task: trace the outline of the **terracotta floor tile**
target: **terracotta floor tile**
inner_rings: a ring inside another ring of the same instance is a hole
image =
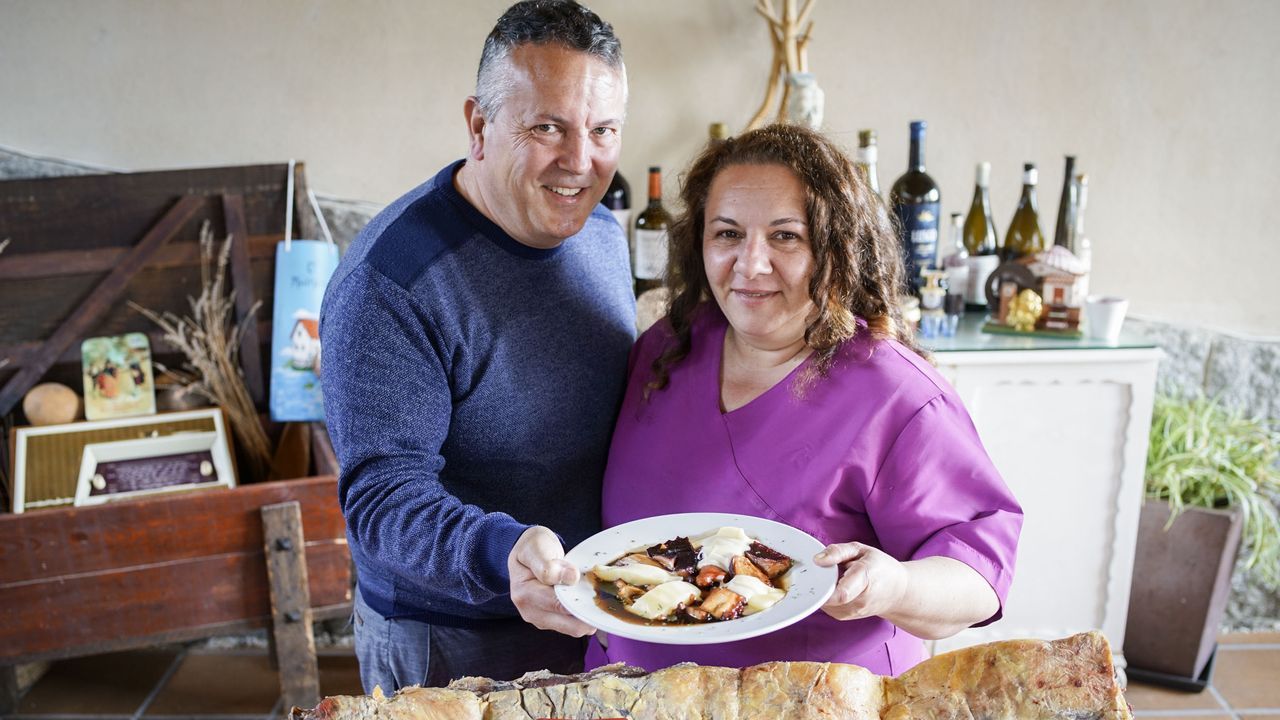
[[[1188,693],[1157,686],[1148,685],[1131,681],[1125,693],[1126,699],[1134,711],[1171,710],[1202,710],[1227,712],[1209,691],[1198,693]]]
[[[322,655],[317,657],[321,696],[340,695],[359,695],[364,693],[360,678],[358,663],[354,655]]]
[[[1233,709],[1264,708],[1271,709],[1280,708],[1280,649],[1224,650],[1218,653],[1213,683]]]
[[[279,697],[279,684],[277,672],[272,669],[266,653],[191,653],[186,656],[178,669],[161,690],[146,712],[145,716],[164,715],[251,714],[265,714],[271,711]]]
[[[134,714],[178,655],[176,651],[141,650],[75,658],[55,662],[24,696],[18,706],[17,713],[23,715],[57,714],[73,715],[91,712],[105,714]]]
[[[1227,645],[1274,644],[1280,645],[1280,632],[1251,632],[1247,633],[1228,633],[1219,636],[1219,645]]]

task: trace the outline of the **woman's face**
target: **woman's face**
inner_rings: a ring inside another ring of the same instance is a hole
[[[736,334],[761,349],[785,347],[803,336],[807,320],[815,309],[808,292],[814,261],[809,236],[805,186],[790,169],[780,165],[738,165],[726,166],[711,182],[704,220],[702,251],[708,281],[716,301]]]

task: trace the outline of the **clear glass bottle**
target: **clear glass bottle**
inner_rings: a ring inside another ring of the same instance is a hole
[[[968,286],[970,270],[969,263],[969,255],[964,242],[964,215],[958,212],[950,214],[949,234],[951,246],[949,252],[942,261],[942,266],[946,276],[947,290],[948,294],[964,294]]]
[[[1070,244],[1069,248],[1081,262],[1086,274],[1080,282],[1080,297],[1087,297],[1089,292],[1089,279],[1091,272],[1091,242],[1085,231],[1084,223],[1088,191],[1088,176],[1084,172],[1075,176],[1074,182],[1076,197],[1076,209],[1073,226],[1070,236]]]

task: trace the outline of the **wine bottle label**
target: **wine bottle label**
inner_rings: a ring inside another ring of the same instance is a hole
[[[985,291],[988,278],[991,274],[1000,264],[999,255],[977,255],[968,257],[969,267],[968,285],[965,291],[965,300],[968,304],[985,306],[987,302]]]
[[[631,209],[614,209],[610,211],[614,216],[622,229],[625,236],[630,225],[633,212]]]
[[[908,283],[913,290],[919,287],[920,280],[919,275],[920,271],[933,266],[937,257],[938,223],[940,208],[940,203],[922,203],[916,204],[901,205],[896,208],[902,228],[903,251]]]
[[[860,147],[856,149],[855,159],[857,163],[866,165],[875,164],[877,160],[878,147]]]
[[[945,272],[948,292],[953,294],[964,295],[968,292],[970,269],[967,262],[961,261],[959,265],[948,264],[945,268]]]
[[[635,229],[634,234],[634,248],[633,271],[636,278],[649,280],[662,278],[666,269],[668,253],[668,234],[666,230],[649,230]]]

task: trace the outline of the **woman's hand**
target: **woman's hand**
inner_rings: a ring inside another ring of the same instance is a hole
[[[830,545],[815,557],[815,563],[822,566],[842,565],[843,572],[835,591],[823,608],[826,613],[840,621],[878,616],[922,639],[939,639],[949,637],[975,623],[989,618],[1000,609],[1000,602],[991,585],[976,571],[959,560],[943,556],[934,556],[903,562],[874,547],[855,542]]]
[[[511,598],[522,618],[539,629],[552,630],[575,637],[593,634],[596,630],[568,613],[556,598],[553,586],[558,584],[571,585],[579,580],[579,571],[563,559],[564,553],[558,538],[547,527],[535,526],[525,531],[517,541],[508,557],[508,567],[510,578]]]
[[[907,592],[909,581],[908,571],[904,564],[881,550],[858,542],[831,544],[815,557],[815,563],[821,566],[841,566],[842,574],[832,595],[822,609],[830,616],[839,620],[847,620],[892,614],[899,606]]]

